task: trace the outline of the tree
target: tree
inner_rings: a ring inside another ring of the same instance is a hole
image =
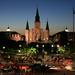
[[[65,48],[61,46],[62,47],[58,47],[57,49],[57,53],[63,54],[65,52]]]

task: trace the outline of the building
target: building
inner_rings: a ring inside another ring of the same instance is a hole
[[[75,35],[75,32],[74,33],[72,32],[68,32],[70,31],[66,28],[65,30],[57,33],[52,36],[52,37],[55,42],[56,43],[60,45],[66,46],[67,45],[72,45],[74,43],[75,45],[75,41],[73,40],[75,40],[75,36],[73,38],[73,35]]]
[[[9,40],[20,41],[21,39],[21,35],[15,31],[11,31],[9,26],[6,30],[7,31],[0,31],[0,40]]]
[[[38,9],[37,7],[36,14],[34,24],[34,28],[30,29],[29,27],[28,20],[27,22],[25,32],[25,39],[27,43],[36,42],[40,42],[38,41],[43,42],[48,42],[49,38],[49,27],[48,22],[47,20],[46,28],[44,29],[41,28],[41,23],[39,14]]]

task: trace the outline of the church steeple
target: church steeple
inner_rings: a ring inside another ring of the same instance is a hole
[[[40,18],[38,10],[38,7],[36,11],[35,22],[40,22]]]
[[[26,30],[29,30],[29,25],[27,20],[26,26]]]
[[[46,29],[47,30],[49,30],[49,25],[47,20]]]

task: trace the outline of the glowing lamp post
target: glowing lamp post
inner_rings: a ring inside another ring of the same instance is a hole
[[[19,47],[20,48],[23,46],[20,44]]]
[[[22,51],[20,50],[22,46],[20,43],[18,52],[20,53]]]
[[[22,50],[18,50],[19,54],[21,51]]]
[[[38,57],[38,49],[39,45],[38,44],[36,45],[37,49],[37,59]]]
[[[7,47],[4,46],[2,47],[5,52],[5,48]],[[4,53],[3,51],[2,53]]]
[[[38,48],[39,46],[37,43],[36,47]]]
[[[51,48],[52,48],[51,53],[53,53],[53,49],[54,45],[52,43]]]
[[[44,52],[44,45],[42,45],[43,50],[41,51]]]
[[[59,45],[58,43],[57,46],[57,55],[59,51],[58,51],[60,46]]]
[[[3,51],[5,48],[5,46],[3,46]]]
[[[42,45],[43,50],[42,51],[42,57],[44,60],[44,45]]]
[[[44,48],[44,45],[41,46]]]
[[[57,49],[58,48],[61,46],[57,45]]]

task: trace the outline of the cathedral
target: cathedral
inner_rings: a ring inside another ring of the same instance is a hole
[[[34,28],[30,29],[29,27],[28,20],[26,24],[25,35],[25,39],[27,43],[36,42],[42,42],[47,43],[49,40],[49,27],[48,22],[47,20],[46,27],[47,28],[43,29],[41,27],[41,23],[38,9],[37,7],[36,14],[34,24]]]

